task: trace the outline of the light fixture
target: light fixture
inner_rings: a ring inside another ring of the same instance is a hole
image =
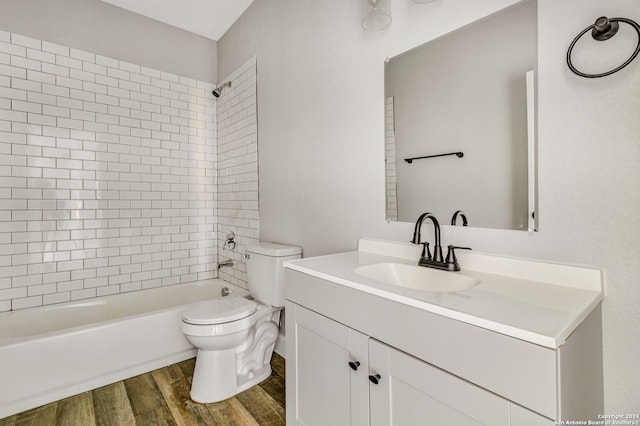
[[[392,19],[391,17],[390,0],[361,0],[362,6],[362,27],[367,31],[378,31],[390,26]]]

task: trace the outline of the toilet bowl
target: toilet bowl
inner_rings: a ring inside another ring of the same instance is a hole
[[[190,396],[194,401],[205,403],[218,402],[231,397],[261,382],[271,374],[270,362],[274,347],[278,338],[280,315],[284,301],[284,275],[282,263],[287,260],[300,258],[301,248],[265,242],[248,248],[246,253],[249,290],[254,299],[230,296],[204,301],[183,312],[182,330],[187,340],[198,349]]]
[[[194,401],[206,403],[222,401],[243,391],[267,378],[271,374],[270,361],[274,346],[278,336],[280,309],[268,306],[240,297],[228,297],[201,303],[183,313],[182,330],[187,340],[198,349],[190,396]]]

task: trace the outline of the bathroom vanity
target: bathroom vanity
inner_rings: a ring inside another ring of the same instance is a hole
[[[558,420],[588,420],[603,412],[601,327],[602,275],[601,270],[472,253],[459,255],[462,271],[458,273],[415,269],[419,253],[415,245],[362,239],[358,251],[286,262],[287,423],[311,425],[355,425],[424,424],[550,426]],[[448,291],[446,285],[459,286],[460,290]],[[419,289],[421,281],[429,290]]]

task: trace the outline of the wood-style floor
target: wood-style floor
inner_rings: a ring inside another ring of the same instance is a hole
[[[285,425],[285,360],[274,352],[272,363],[273,373],[267,380],[230,399],[218,403],[202,404],[190,401],[189,393],[195,362],[195,358],[182,362],[37,408],[8,417],[0,420],[0,426],[34,425],[38,426],[59,425],[63,426],[120,425]]]

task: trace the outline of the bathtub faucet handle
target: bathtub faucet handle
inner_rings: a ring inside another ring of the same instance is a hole
[[[226,237],[226,239],[223,245],[223,250],[227,250],[234,251],[236,247],[235,236],[235,235],[234,231],[230,230]]]
[[[221,292],[221,296],[224,297],[225,297],[231,294],[232,290],[231,290],[227,287],[222,287]]]

